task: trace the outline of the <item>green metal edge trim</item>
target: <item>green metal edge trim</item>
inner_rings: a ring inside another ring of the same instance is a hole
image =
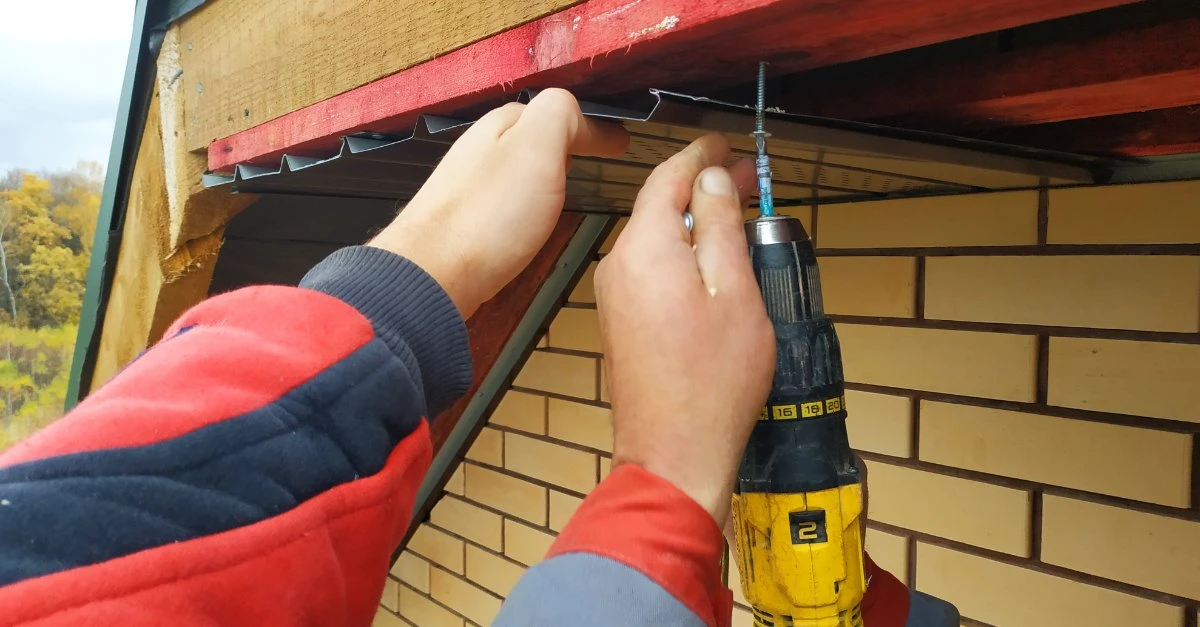
[[[564,297],[578,280],[617,220],[617,216],[590,214],[585,216],[577,230],[559,258],[554,269],[538,291],[512,335],[432,462],[416,495],[412,519],[402,541],[392,556],[392,564],[396,561],[412,535],[437,501],[446,483],[498,403],[503,393],[535,347],[539,333],[562,304]]]
[[[1115,184],[1161,182],[1200,179],[1200,153],[1187,153],[1183,154],[1139,159],[1131,163],[1120,165],[1114,169],[1113,174],[1108,183]]]
[[[138,0],[134,13],[134,23],[104,183],[80,316],[79,328],[73,355],[64,410],[69,411],[85,396],[90,387],[122,236],[132,175],[155,84],[157,53],[167,27],[203,5],[206,0]]]
[[[104,313],[120,243],[131,175],[154,84],[154,61],[151,49],[150,12],[150,0],[138,0],[135,10],[135,20],[109,157],[80,317],[79,327],[69,378],[65,410],[69,411],[85,395],[89,387],[103,324]]]
[[[190,14],[205,4],[207,0],[165,0],[160,26],[164,27]]]

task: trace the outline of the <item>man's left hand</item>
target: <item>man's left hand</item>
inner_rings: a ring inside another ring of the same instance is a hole
[[[566,178],[571,156],[618,156],[624,151],[629,137],[622,127],[584,117],[575,98],[563,89],[549,89],[538,94],[527,105],[511,103],[490,112],[469,128],[451,148],[423,186],[392,223],[367,244],[405,256],[430,274],[446,291],[465,319],[519,274],[546,242],[560,215],[566,196]]]

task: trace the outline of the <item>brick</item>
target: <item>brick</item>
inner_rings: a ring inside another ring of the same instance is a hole
[[[1043,542],[1042,557],[1045,562],[1152,589],[1190,598],[1200,597],[1200,522],[1168,517],[1062,497],[1046,495],[1043,502]]]
[[[612,452],[613,441],[611,415],[611,411],[606,408],[551,398],[549,402],[548,417],[548,435],[554,438],[605,451]]]
[[[400,556],[390,570],[390,574],[421,592],[428,592],[429,586],[429,573],[430,567],[428,562],[410,551],[406,550]]]
[[[551,490],[549,496],[549,527],[556,532],[561,531],[566,525],[571,517],[582,503],[582,499],[559,492]]]
[[[1063,189],[1049,191],[1048,242],[1070,244],[1139,244],[1200,242],[1200,212],[1196,211],[1200,190],[1200,181],[1161,183]]]
[[[511,390],[506,392],[489,419],[489,424],[540,434],[545,434],[546,398],[541,396]]]
[[[499,611],[501,604],[500,600],[490,594],[466,581],[439,569],[434,569],[431,575],[431,597],[479,625],[489,625]]]
[[[755,627],[753,615],[749,610],[739,607],[733,608],[732,620],[731,627]]]
[[[421,524],[408,543],[407,548],[417,554],[454,572],[463,573],[463,552],[464,542],[432,527],[426,524]]]
[[[463,619],[435,603],[428,598],[406,587],[401,586],[400,591],[400,615],[421,627],[464,627]]]
[[[399,585],[398,581],[389,577],[385,581],[383,592],[379,604],[384,607],[394,612],[398,610],[398,589]]]
[[[1077,256],[1026,256],[932,257],[926,260],[925,297],[925,316],[933,319],[1155,331],[1196,332],[1200,327],[1200,256],[1103,256],[1081,255]]]
[[[567,447],[542,441],[516,434],[509,434],[505,439],[505,467],[514,472],[579,492],[589,492],[597,483],[597,468],[596,455]]]
[[[1023,627],[1057,627],[1069,625],[1086,625],[1090,627],[1180,627],[1182,616],[1179,608],[1105,589],[923,543],[918,543],[917,560],[917,581],[919,590],[953,602],[964,616],[995,625],[1019,625]]]
[[[598,353],[602,352],[601,337],[597,310],[593,309],[567,308],[562,308],[551,323],[549,331],[549,343],[551,347]]]
[[[491,470],[470,464],[466,466],[465,488],[466,498],[513,516],[541,525],[546,524],[546,488]]]
[[[847,427],[851,446],[856,449],[900,457],[909,457],[911,453],[912,401],[908,397],[846,390],[846,407],[848,412]]]
[[[372,623],[372,627],[409,627],[409,624],[382,607],[376,609],[377,610]]]
[[[524,568],[498,556],[473,546],[468,546],[466,553],[466,575],[469,580],[505,598],[511,591],[518,580],[525,572]]]
[[[568,302],[589,304],[596,302],[594,290],[594,279],[595,271],[598,265],[598,262],[591,262],[568,297]]]
[[[1018,412],[924,401],[921,411],[920,458],[930,462],[1149,502],[1180,507],[1188,507],[1192,440],[1191,435]]]
[[[609,402],[610,400],[608,387],[607,374],[605,367],[605,361],[601,359],[599,393],[599,399],[604,402]]]
[[[611,458],[601,456],[599,459],[599,470],[601,481],[611,473],[612,462]]]
[[[1036,337],[1029,335],[849,324],[838,324],[837,329],[841,343],[847,381],[999,399],[1030,402],[1035,401],[1036,361]]]
[[[596,360],[592,358],[539,351],[534,351],[513,382],[516,386],[585,399],[595,399],[597,391],[596,378]]]
[[[504,551],[506,556],[527,565],[532,565],[541,561],[548,551],[555,538],[550,534],[511,520],[504,520],[504,527],[505,547]]]
[[[876,564],[896,577],[902,582],[908,584],[909,557],[908,552],[908,541],[906,537],[875,529],[868,529],[865,536],[866,550]]]
[[[1200,403],[1196,403],[1195,382],[1200,379],[1200,345],[1077,338],[1051,338],[1049,354],[1049,379],[1048,402],[1052,405],[1097,411],[1130,414],[1200,423]]]
[[[615,244],[620,234],[624,229],[628,222],[629,218],[625,217],[620,217],[610,233],[600,247],[598,252],[603,253],[611,252],[612,248]]]
[[[818,257],[824,308],[827,313],[847,315],[912,318],[915,312],[916,259],[912,257],[875,256],[871,257]]]
[[[479,433],[466,454],[467,459],[499,467],[503,467],[503,455],[504,445],[502,432],[492,428],[485,428]]]
[[[464,471],[461,463],[454,471],[449,478],[444,488],[444,490],[448,493],[462,496],[464,488]]]
[[[1029,549],[1030,496],[1028,492],[874,461],[868,462],[870,489],[869,515],[873,520],[1015,555],[1026,556]]]
[[[1038,193],[1033,191],[1020,191],[963,196],[900,199],[821,206],[816,244],[821,248],[863,248],[1036,245]]]
[[[430,521],[439,527],[485,547],[499,551],[502,547],[502,520],[500,516],[452,496],[445,496],[435,505],[430,514]]]

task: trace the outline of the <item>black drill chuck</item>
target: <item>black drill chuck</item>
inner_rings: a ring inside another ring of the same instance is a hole
[[[857,482],[859,477],[846,434],[843,371],[839,343],[831,320],[823,312],[819,274],[814,249],[800,221],[790,217],[761,217],[747,222],[745,228],[753,267],[776,335],[776,367],[771,394],[748,443],[739,474],[738,493],[757,492],[787,493],[812,492]]]

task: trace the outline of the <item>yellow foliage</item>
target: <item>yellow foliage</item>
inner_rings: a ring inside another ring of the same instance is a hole
[[[100,198],[101,184],[98,166],[83,164],[74,170],[39,176],[31,173],[11,172],[0,180],[0,409],[0,451],[61,416],[63,407]]]

